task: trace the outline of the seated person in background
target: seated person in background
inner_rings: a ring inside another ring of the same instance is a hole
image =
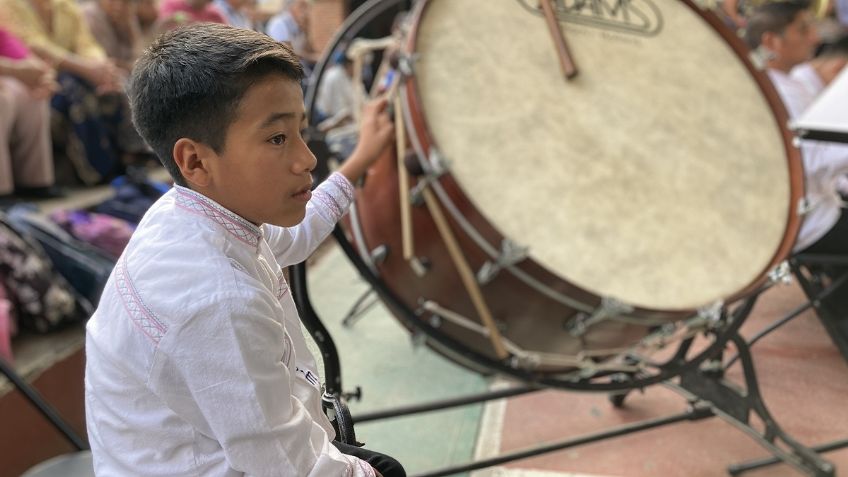
[[[749,19],[746,40],[751,48],[759,52],[766,60],[767,72],[785,105],[791,119],[799,116],[811,103],[814,98],[807,87],[789,74],[792,69],[810,59],[817,44],[818,36],[813,28],[807,2],[786,1],[766,4],[756,10]],[[838,179],[848,173],[848,148],[841,144],[812,141],[801,141],[801,153],[804,166],[806,193],[806,210],[794,250],[799,253],[815,253],[841,255],[848,255],[848,217],[837,189]],[[848,293],[843,290],[837,290],[824,300],[825,305],[840,316],[848,316]],[[848,334],[848,319],[843,321]],[[838,274],[844,270],[837,269]]]
[[[801,64],[810,60],[819,41],[819,36],[813,25],[812,16],[808,9],[808,2],[804,0],[788,0],[790,1],[769,3],[758,8],[752,13],[746,32],[746,41],[753,52],[764,60],[767,73],[782,99],[791,118],[798,117],[809,105],[812,99],[806,88],[789,76],[792,69]]]
[[[308,32],[309,13],[311,5],[307,0],[286,0],[282,11],[269,20],[266,27],[266,33],[273,39],[290,45],[295,53],[301,60],[308,76],[315,64],[319,58],[319,53],[315,51],[310,42]]]
[[[0,27],[0,198],[7,199],[13,192],[20,196],[50,197],[59,195],[53,187],[54,179],[53,159],[50,138],[50,121],[48,100],[57,86],[55,82],[55,71],[41,60],[30,56],[22,42]]]
[[[124,77],[119,69],[110,61],[89,30],[75,1],[69,0],[0,0],[0,20],[14,34],[23,40],[34,53],[57,67],[60,88],[51,101],[54,118],[54,146],[72,165],[77,178],[86,184],[99,183],[123,171],[124,162],[129,162],[133,156],[146,154],[148,150],[130,122],[127,100],[123,90]]]
[[[796,66],[791,70],[790,76],[795,80],[803,84],[809,93],[815,98],[829,85],[848,63],[848,35],[844,35],[834,42],[823,45],[819,54],[811,60]]]
[[[340,169],[311,193],[311,172],[317,163],[300,134],[306,123],[301,87],[302,68],[290,48],[260,33],[209,22],[183,27],[159,37],[135,64],[129,88],[134,120],[177,184],[147,211],[107,282],[97,310],[86,325],[86,418],[95,471],[104,475],[234,475],[320,477],[405,477],[404,471],[394,459],[365,449],[331,441],[335,432],[323,411],[318,369],[303,336],[297,311],[282,268],[303,261],[327,237],[353,200],[353,184],[392,141],[394,131],[384,102],[372,104],[363,112],[362,135],[356,150]]]
[[[136,11],[136,0],[90,0],[82,4],[81,9],[88,26],[96,40],[103,49],[110,60],[125,74],[129,74],[138,52],[138,44],[141,33]]]
[[[186,24],[202,22],[206,22],[226,24],[227,21],[223,14],[212,4],[212,0],[162,0],[159,9],[159,26],[160,31],[167,31]]]
[[[144,48],[151,44],[155,37],[161,33],[158,29],[158,21],[159,16],[157,0],[137,0],[136,5],[136,15],[140,31],[140,38],[136,45],[137,47],[136,58],[140,55]]]
[[[352,61],[340,50],[333,58],[333,64],[323,76],[316,96],[316,107],[322,119],[318,126],[318,130],[326,134],[326,140],[330,149],[344,160],[354,149],[358,133],[358,129],[354,119],[354,111],[357,105],[352,78]]]
[[[254,0],[214,0],[213,4],[224,16],[227,24],[235,27],[249,29],[254,29],[254,23],[248,8],[255,4]]]

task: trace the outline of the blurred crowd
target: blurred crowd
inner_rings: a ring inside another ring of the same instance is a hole
[[[215,22],[264,32],[278,41],[290,43],[309,75],[322,52],[312,44],[310,32],[312,0],[0,0],[0,208],[23,199],[63,196],[63,187],[103,184],[132,170],[157,163],[154,154],[138,135],[131,122],[125,84],[137,56],[161,33],[191,22]],[[730,28],[744,39],[775,85],[792,118],[799,116],[840,72],[848,60],[848,0],[723,0],[715,10]],[[364,94],[366,83],[380,78],[379,70],[368,78],[355,71],[343,45],[335,51],[319,85],[314,117],[318,133],[333,153],[342,158],[355,146],[357,109]],[[832,225],[842,203],[831,200],[825,223]],[[848,180],[842,178],[842,193],[848,193]],[[831,157],[816,150],[815,158]],[[814,169],[819,166],[807,160],[807,168]],[[807,243],[815,241],[817,229]]]
[[[263,31],[279,41],[290,43],[308,71],[319,56],[310,43],[308,28],[311,3],[306,0],[0,0],[0,207],[24,199],[61,197],[66,187],[102,184],[125,173],[129,169],[154,163],[156,158],[132,127],[125,85],[135,59],[160,33],[191,22],[214,22]]]

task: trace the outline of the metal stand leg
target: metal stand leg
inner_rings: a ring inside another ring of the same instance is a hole
[[[792,258],[790,265],[796,278],[809,300],[822,324],[825,328],[836,346],[846,360],[848,360],[848,338],[843,331],[839,330],[836,324],[842,317],[834,316],[833,311],[823,305],[823,300],[842,287],[848,280],[848,272],[844,272],[838,276],[826,287],[822,285],[822,277],[814,273],[809,279],[804,273],[803,266],[816,265],[819,260],[813,261],[812,257],[799,257]],[[824,261],[823,265],[830,265],[839,264],[843,266],[848,266],[848,264],[843,264],[845,257],[834,257],[824,256],[816,258]]]
[[[833,341],[844,357],[848,360],[848,341],[842,333],[834,328],[834,322],[837,318],[822,306],[822,300],[826,298],[848,280],[848,272],[839,276],[828,286],[823,286],[823,277],[811,269],[809,277],[804,270],[805,266],[847,265],[845,257],[837,256],[801,256],[793,257],[789,262],[794,275],[808,298],[809,302],[798,308],[779,321],[759,333],[747,343],[747,347],[751,346],[759,339],[802,313],[810,308],[814,308],[820,320]],[[776,464],[781,462],[780,457],[771,457],[752,461],[732,466],[727,470],[733,475],[738,475],[744,472]],[[826,452],[848,446],[848,440],[842,440],[813,447],[810,450],[819,453]],[[833,475],[833,469],[831,473],[813,474],[814,475]],[[827,467],[817,469],[822,472],[827,472]],[[726,366],[733,364],[735,358],[728,362]],[[739,358],[744,355],[740,352]]]
[[[0,358],[0,372],[8,378],[12,383],[37,410],[65,437],[76,450],[88,450],[89,447],[85,440],[78,435],[65,420],[61,418],[56,410],[44,400],[42,396],[19,375],[13,369],[4,359]]]
[[[351,308],[342,320],[342,325],[346,327],[350,327],[370,309],[379,302],[379,298],[373,289],[369,288],[355,301]]]
[[[746,389],[741,389],[736,385],[721,378],[713,378],[700,370],[693,371],[682,374],[679,385],[669,383],[665,384],[683,395],[689,394],[701,400],[708,405],[713,414],[741,430],[781,460],[797,469],[805,475],[817,477],[833,477],[835,473],[833,465],[819,457],[814,451],[796,441],[783,430],[768,411],[760,392],[753,363],[748,345],[740,335],[736,334],[731,339],[737,349],[744,375]],[[750,416],[753,411],[764,424],[765,428],[761,433],[750,425]],[[728,470],[731,475],[737,475],[746,469],[742,466],[731,466]]]
[[[687,398],[691,404],[689,412],[634,424],[597,433],[539,446],[459,466],[435,470],[417,477],[434,477],[483,468],[588,443],[628,434],[685,420],[695,420],[716,415],[745,432],[781,460],[793,466],[804,474],[814,477],[832,477],[834,473],[833,465],[822,459],[812,450],[798,443],[779,426],[766,408],[760,393],[748,345],[734,328],[727,341],[735,344],[744,372],[746,389],[742,390],[723,379],[722,359],[714,360],[713,365],[681,372],[678,385],[668,381],[664,384]],[[302,265],[292,269],[292,289],[303,320],[321,348],[324,356],[328,391],[340,396],[341,382],[337,351],[326,330],[309,304],[305,286],[305,270]],[[467,402],[479,402],[495,397],[489,396],[462,399],[401,409],[371,416],[361,416],[353,421],[361,422],[421,412],[444,409]],[[755,295],[734,312],[735,316],[731,323],[741,323],[750,312],[756,299]],[[752,411],[766,424],[762,434],[752,427],[749,420]],[[745,470],[745,466],[736,466],[729,469],[734,475]],[[685,359],[686,346],[681,346],[678,359]],[[344,248],[345,242],[339,241]]]

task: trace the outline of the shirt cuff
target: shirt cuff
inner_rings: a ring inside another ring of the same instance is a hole
[[[319,212],[323,216],[332,223],[337,222],[347,211],[354,198],[354,188],[352,183],[342,174],[335,172],[328,177],[313,193],[313,201]]]
[[[350,477],[376,477],[376,473],[375,470],[368,462],[353,456],[345,456],[350,460],[351,466],[351,470]]]

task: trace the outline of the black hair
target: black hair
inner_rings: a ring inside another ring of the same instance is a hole
[[[135,64],[128,87],[133,123],[178,185],[187,186],[186,182],[174,160],[172,152],[177,139],[186,138],[208,145],[218,153],[222,152],[228,128],[235,119],[239,103],[248,89],[260,79],[271,74],[280,74],[299,83],[304,75],[300,62],[290,47],[258,32],[212,23],[197,23],[173,30],[157,38]]]
[[[745,41],[752,50],[758,48],[761,43],[763,35],[768,32],[782,35],[787,27],[796,19],[800,12],[809,8],[810,4],[807,0],[788,0],[786,1],[777,1],[764,4],[755,9],[749,18],[745,34]]]

